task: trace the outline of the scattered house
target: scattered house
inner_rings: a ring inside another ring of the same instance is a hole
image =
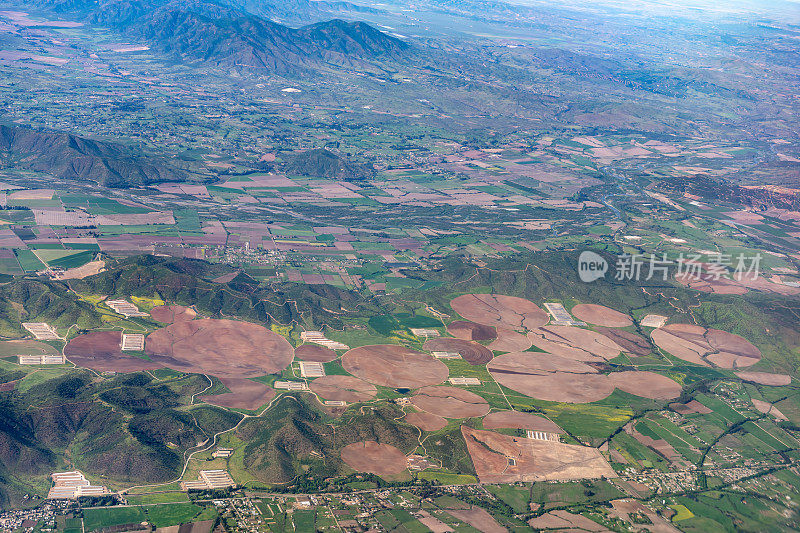
[[[431,352],[434,357],[438,359],[460,359],[462,355],[458,352],[436,351]]]

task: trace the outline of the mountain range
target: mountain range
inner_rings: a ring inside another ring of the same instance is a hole
[[[400,59],[411,45],[364,22],[352,22],[336,19],[295,28],[280,24],[236,5],[208,0],[147,0],[143,1],[119,0],[39,0],[38,6],[55,12],[64,17],[117,30],[128,37],[147,42],[151,48],[167,53],[179,60],[250,71],[282,73],[315,67],[327,63],[351,65],[355,62],[379,59]]]
[[[68,133],[36,129],[17,125],[0,125],[0,167],[11,167],[48,173],[58,178],[93,181],[105,186],[118,188],[145,185],[167,181],[186,181],[192,179],[201,180],[205,177],[196,174],[182,165],[163,158],[146,154],[118,143],[94,140]]]

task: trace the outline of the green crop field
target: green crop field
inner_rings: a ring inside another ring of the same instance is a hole
[[[85,531],[88,533],[112,526],[126,524],[136,524],[147,521],[147,517],[141,507],[111,507],[109,508],[87,509],[83,510]]]

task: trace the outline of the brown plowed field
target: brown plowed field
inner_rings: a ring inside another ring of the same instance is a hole
[[[370,383],[352,376],[338,375],[327,375],[313,380],[309,388],[315,393],[321,397],[328,400],[343,401],[349,403],[355,403],[369,400],[377,394],[377,388]]]
[[[462,418],[479,417],[488,413],[490,409],[487,401],[478,395],[463,389],[447,386],[432,386],[419,389],[411,399],[412,404],[421,410],[447,418]]]
[[[342,366],[346,371],[355,376],[375,384],[393,388],[404,388],[415,389],[420,387],[442,383],[448,377],[449,373],[447,366],[430,355],[415,351],[399,345],[370,345],[351,349],[342,356]]]
[[[299,360],[314,362],[329,362],[335,360],[338,356],[335,351],[324,346],[313,344],[304,344],[299,346],[295,350],[295,355]]]
[[[606,327],[626,327],[633,324],[631,317],[620,312],[604,306],[595,304],[577,304],[571,311],[574,317],[587,323]]]
[[[530,413],[515,411],[498,411],[488,414],[483,420],[483,425],[484,429],[490,430],[502,428],[521,429],[540,431],[562,434],[565,432],[559,426],[550,420],[541,416]]]
[[[526,482],[550,480],[569,480],[606,477],[616,477],[615,472],[608,464],[598,449],[592,447],[572,445],[510,436],[490,431],[475,430],[466,426],[461,426],[462,433],[479,479],[483,483],[501,483]],[[509,458],[513,459],[515,464],[510,464]]]
[[[673,380],[665,376],[653,372],[645,371],[625,371],[611,373],[608,377],[616,388],[635,395],[656,400],[666,400],[676,398],[681,394],[682,388],[680,384]]]
[[[132,372],[160,368],[166,365],[153,361],[149,361],[132,355],[121,350],[121,331],[93,331],[76,337],[69,341],[64,351],[67,358],[77,366],[94,370],[100,372]]]
[[[419,428],[425,431],[436,431],[443,428],[447,425],[447,420],[440,416],[426,412],[413,412],[407,414],[405,418],[406,422]]]
[[[451,307],[460,315],[470,321],[490,326],[516,328],[534,329],[545,325],[549,319],[548,314],[532,302],[525,299],[511,296],[484,294],[466,294],[451,300]]]
[[[497,339],[488,345],[487,347],[494,351],[509,352],[524,351],[528,349],[532,346],[532,343],[528,337],[509,328],[497,328]]]
[[[614,387],[607,377],[599,373],[592,367],[579,361],[554,355],[529,352],[513,352],[496,357],[488,366],[489,371],[497,382],[511,389],[531,397],[543,400],[573,403],[585,403],[602,399],[613,393]]]
[[[783,374],[779,374],[759,372],[737,372],[736,375],[743,380],[769,386],[783,386],[791,384],[791,376]]]
[[[723,368],[738,368],[750,366],[758,362],[761,357],[761,352],[747,340],[737,335],[722,331],[689,324],[672,324],[652,331],[651,336],[654,343],[665,351],[676,357],[687,361],[706,366],[717,366]]]
[[[341,457],[343,461],[356,471],[373,473],[377,475],[393,475],[404,471],[407,467],[407,458],[400,450],[393,446],[385,444],[380,444],[374,441],[365,441],[346,445],[341,451]]]
[[[652,351],[652,347],[649,341],[644,337],[635,333],[620,329],[605,327],[599,327],[595,330],[601,334],[610,339],[620,346],[625,353],[636,356],[644,356],[649,355]]]
[[[145,351],[156,362],[179,371],[194,373],[205,373],[222,378],[245,378],[277,373],[287,367],[294,357],[293,347],[281,336],[257,324],[232,320],[202,319],[185,322],[178,322],[153,332],[146,338]]]
[[[497,333],[494,327],[472,322],[457,320],[447,326],[447,331],[455,337],[460,339],[478,341],[496,339]]]
[[[431,352],[441,351],[446,352],[458,352],[465,361],[472,365],[483,365],[489,362],[493,357],[493,352],[484,346],[474,342],[466,340],[451,338],[436,338],[427,340],[423,346],[424,349]]]
[[[603,362],[618,356],[623,349],[612,340],[597,332],[591,330],[569,326],[545,326],[529,332],[528,337],[535,346],[551,354],[586,362]]]
[[[170,324],[177,322],[193,320],[198,315],[193,309],[178,305],[164,305],[154,307],[150,313],[152,318],[158,322]]]
[[[250,410],[256,410],[266,404],[276,396],[276,392],[271,388],[265,384],[247,379],[231,378],[220,379],[231,392],[215,395],[205,395],[200,397],[204,402],[214,405],[230,408]]]

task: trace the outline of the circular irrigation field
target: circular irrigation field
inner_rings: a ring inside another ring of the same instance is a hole
[[[641,335],[626,330],[607,327],[599,327],[595,330],[619,345],[623,352],[635,356],[645,356],[650,354],[653,348],[649,340]]]
[[[402,473],[407,467],[407,458],[399,449],[393,446],[372,441],[363,441],[346,445],[341,451],[341,457],[344,462],[356,471],[372,473],[378,475],[392,475]]]
[[[613,385],[620,390],[638,396],[655,400],[665,400],[677,398],[681,394],[682,388],[680,384],[673,380],[665,376],[653,372],[645,371],[623,371],[609,374],[608,377]]]
[[[608,375],[601,374],[592,366],[581,361],[556,355],[527,352],[513,352],[496,357],[486,366],[497,382],[511,389],[531,397],[542,400],[570,403],[586,403],[600,400],[610,395],[616,388],[638,396],[655,399],[670,399],[680,395],[682,389],[678,383],[664,376],[651,372],[635,371],[612,373]]]
[[[652,331],[651,336],[653,342],[663,350],[680,359],[705,366],[714,366],[731,369],[745,367],[753,365],[761,359],[761,351],[743,337],[723,331],[690,324],[672,324]]]
[[[447,420],[441,416],[423,411],[424,412],[416,412],[408,413],[405,418],[406,422],[419,428],[425,431],[436,431],[443,428],[447,425]]]
[[[488,348],[494,351],[508,352],[525,351],[531,347],[532,343],[528,337],[512,329],[499,327],[497,330],[497,339],[488,345]]]
[[[423,348],[430,352],[456,352],[460,354],[463,360],[472,365],[483,365],[489,362],[493,357],[492,351],[480,344],[471,341],[453,338],[437,338],[428,340],[424,343]]]
[[[458,320],[451,323],[447,326],[447,330],[450,334],[459,339],[478,341],[496,339],[497,333],[494,327],[467,321]]]
[[[351,349],[342,356],[342,366],[349,373],[357,377],[375,384],[392,388],[402,388],[413,389],[441,383],[448,377],[449,373],[447,366],[430,355],[398,345],[369,345]]]
[[[488,326],[533,329],[543,326],[549,321],[548,314],[532,302],[525,299],[511,296],[486,294],[466,294],[453,299],[450,303],[452,309],[467,320]]]
[[[549,353],[563,357],[586,362],[602,362],[612,359],[621,353],[622,348],[612,340],[600,333],[591,330],[570,326],[545,326],[529,332],[528,337],[534,346]]]
[[[227,377],[240,378],[254,377],[280,372],[290,364],[294,355],[293,347],[281,336],[257,324],[225,319],[203,319],[175,323],[151,333],[146,339],[145,350],[153,361],[182,372],[211,374],[223,378]]]
[[[466,418],[479,417],[488,413],[490,408],[486,400],[478,395],[463,389],[447,386],[433,386],[419,389],[411,399],[411,403],[416,407],[424,411],[447,418]]]
[[[327,400],[343,401],[349,403],[355,403],[369,400],[376,396],[377,392],[377,388],[372,384],[358,378],[352,376],[338,375],[328,375],[314,379],[311,383],[310,388],[314,393]]]
[[[150,313],[152,318],[158,322],[168,324],[185,321],[189,321],[196,318],[197,314],[193,309],[178,305],[163,305],[152,308]]]
[[[595,304],[579,304],[573,307],[571,311],[575,318],[591,324],[608,327],[626,327],[633,324],[631,317],[625,314],[604,306]]]
[[[324,346],[313,344],[304,344],[299,346],[295,350],[295,356],[300,360],[312,362],[330,362],[336,359],[338,356],[335,351]]]

